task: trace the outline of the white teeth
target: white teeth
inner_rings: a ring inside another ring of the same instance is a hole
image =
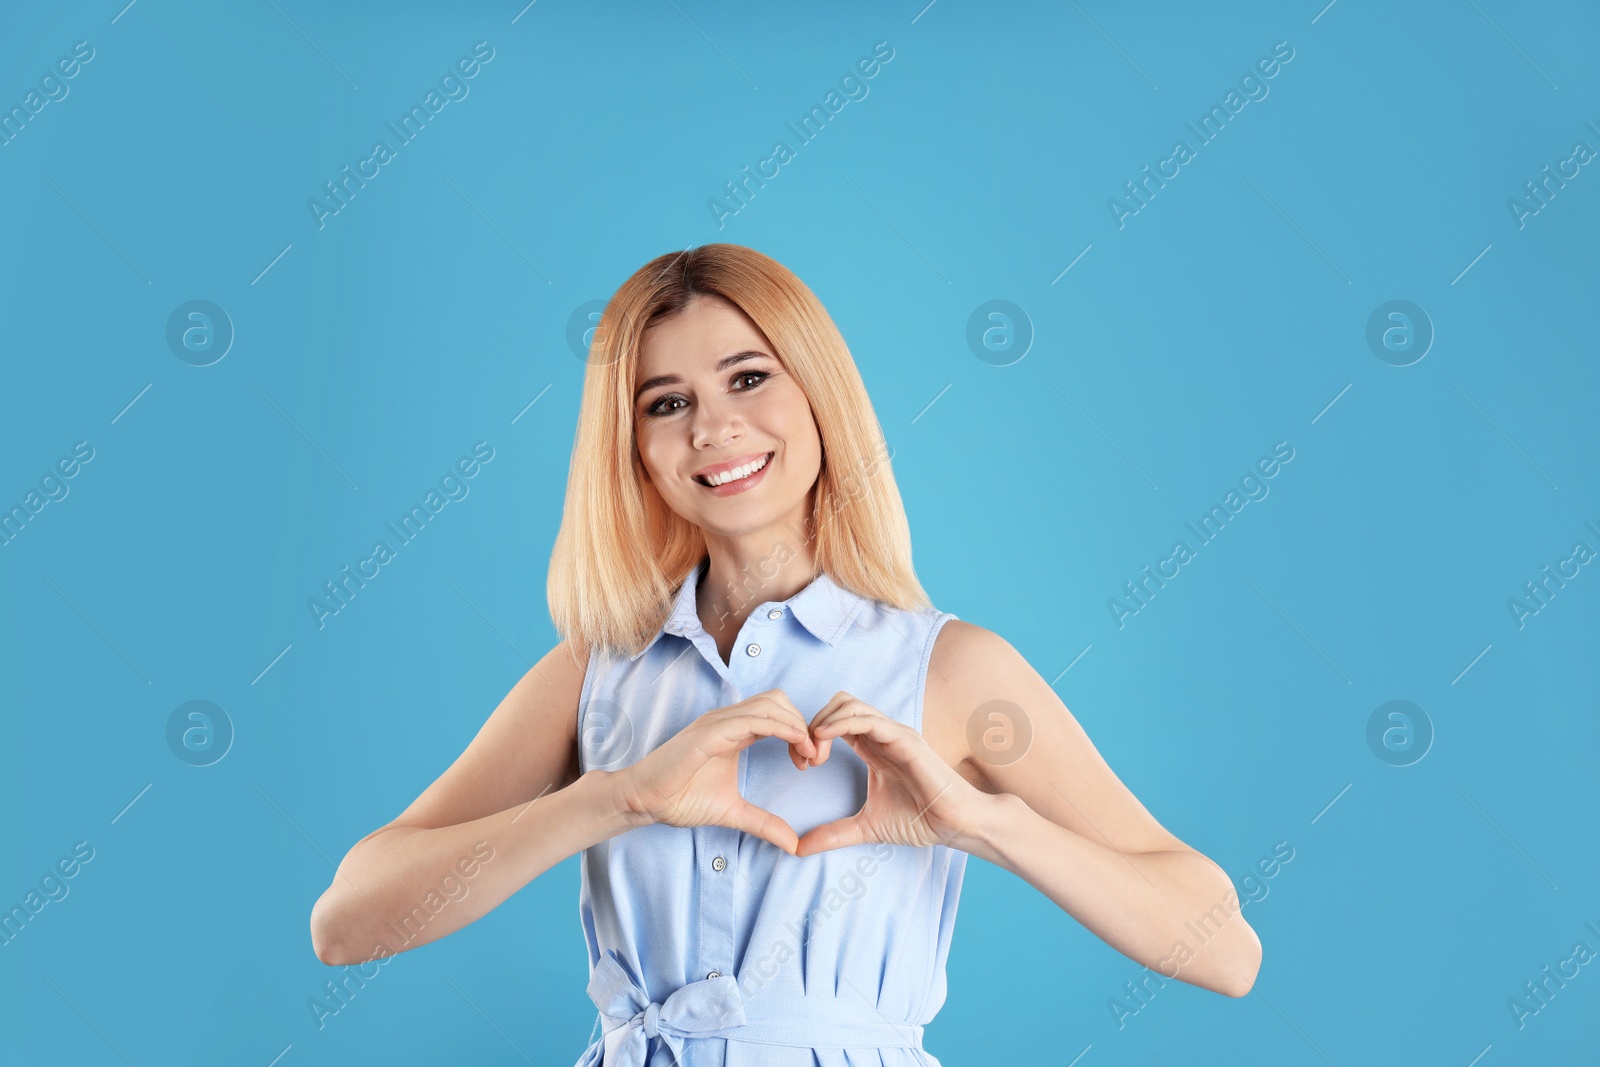
[[[705,482],[713,487],[746,477],[762,469],[767,464],[767,456],[763,457],[751,463],[731,470],[719,475],[706,476]]]

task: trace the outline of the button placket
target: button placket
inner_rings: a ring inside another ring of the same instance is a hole
[[[778,634],[771,631],[774,625],[767,617],[771,612],[762,613],[758,610],[753,612],[744,622],[733,646],[736,653],[731,658],[727,668],[743,693],[768,688],[764,681],[770,672],[768,661],[772,656]]]
[[[728,827],[709,828],[708,844],[714,854],[709,864],[714,873],[700,880],[702,887],[701,927],[705,938],[700,965],[705,968],[705,979],[713,979],[732,969],[735,938],[734,879],[727,876],[727,856],[733,854],[739,832]]]
[[[702,880],[702,928],[706,934],[701,962],[707,980],[732,972],[735,940],[735,893],[739,879],[727,877],[730,856],[737,858],[742,832],[721,827],[709,841],[723,847],[709,862],[713,874]],[[759,611],[752,613],[741,629],[735,648],[743,647],[744,656],[734,655],[727,666],[716,656],[718,670],[739,694],[768,688],[765,683],[778,634],[765,632],[785,614],[781,608],[773,606],[763,614]],[[739,787],[742,795],[749,788],[749,753],[747,749],[740,757]],[[703,635],[709,645],[709,635]]]

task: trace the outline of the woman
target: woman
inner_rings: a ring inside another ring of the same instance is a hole
[[[324,963],[362,962],[434,940],[478,918],[541,873],[582,851],[580,910],[601,1034],[578,1059],[580,1067],[937,1064],[920,1039],[946,995],[944,970],[968,853],[1013,870],[1120,952],[1169,976],[1236,997],[1251,989],[1262,953],[1225,872],[1162,828],[1113,774],[1047,682],[1001,637],[934,608],[913,574],[907,521],[863,382],[838,331],[812,292],[782,265],[744,246],[715,244],[655,258],[609,300],[593,342],[547,597],[562,641],[516,684],[459,759],[396,820],[354,845],[312,913],[313,946]],[[424,910],[414,901],[477,855],[466,893]]]

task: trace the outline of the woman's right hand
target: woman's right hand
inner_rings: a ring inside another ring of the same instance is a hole
[[[710,710],[634,764],[617,771],[619,795],[627,813],[642,825],[659,822],[678,827],[713,825],[735,828],[768,841],[792,855],[797,851],[798,835],[783,819],[746,801],[738,792],[738,758],[741,751],[763,737],[779,737],[789,743],[791,760],[801,770],[818,755],[805,719],[781,690],[773,689],[728,706]]]

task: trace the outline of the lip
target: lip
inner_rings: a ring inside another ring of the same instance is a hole
[[[708,467],[695,474],[706,475],[724,472],[760,459],[764,456],[768,457],[767,462],[762,469],[749,477],[713,487],[705,485],[695,479],[697,485],[718,496],[734,495],[752,489],[762,481],[775,460],[775,452],[759,452],[737,457],[733,460]]]

